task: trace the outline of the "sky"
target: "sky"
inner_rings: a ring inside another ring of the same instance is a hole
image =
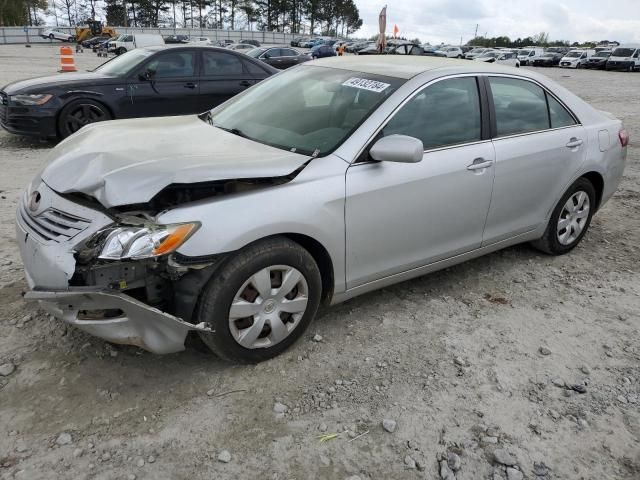
[[[389,2],[387,10],[387,32],[392,31],[394,23],[399,26],[399,35],[411,39],[418,37],[424,43],[438,44],[443,43],[458,45],[462,36],[462,45],[472,38],[478,23],[478,35],[493,37],[506,35],[513,39],[531,36],[541,32],[548,32],[550,40],[588,41],[593,40],[615,40],[625,43],[640,43],[640,0],[617,0],[611,3],[600,0],[563,0],[559,1],[539,0],[404,0],[397,2]],[[364,26],[353,36],[368,37],[378,32],[378,15],[386,0],[356,0]]]

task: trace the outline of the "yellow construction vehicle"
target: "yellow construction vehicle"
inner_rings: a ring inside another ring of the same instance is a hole
[[[80,26],[76,27],[75,32],[76,33],[75,38],[76,42],[80,43],[91,38],[98,36],[111,36],[112,38],[117,36],[115,29],[111,27],[103,25],[101,21],[93,20],[91,19],[86,21],[86,26]]]

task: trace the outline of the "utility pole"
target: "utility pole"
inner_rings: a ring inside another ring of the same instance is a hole
[[[123,1],[124,11],[124,25],[125,29],[127,27],[127,23],[128,17],[126,0]]]
[[[475,32],[474,34],[474,38],[477,38],[477,35],[479,24],[476,24]]]

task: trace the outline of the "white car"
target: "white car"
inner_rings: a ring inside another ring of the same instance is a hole
[[[595,54],[595,50],[587,50],[578,49],[568,52],[560,61],[559,66],[565,68],[574,68],[578,69],[583,67],[587,63],[589,58]]]
[[[519,50],[517,55],[518,61],[519,59],[521,65],[532,65],[535,60],[541,57],[545,53],[543,48],[535,47],[530,47],[532,48],[527,48]]]
[[[212,41],[207,37],[196,37],[191,39],[188,43],[193,44],[208,45],[212,45]]]
[[[460,47],[443,47],[436,50],[435,53],[439,56],[450,58],[463,58],[464,54]]]
[[[516,54],[510,51],[492,50],[494,51],[488,51],[482,54],[474,59],[476,61],[480,61],[490,63],[495,63],[502,64],[518,68],[520,67],[520,62],[518,59]]]
[[[484,53],[488,51],[492,51],[492,49],[488,48],[475,48],[467,52],[464,56],[464,58],[471,60],[472,60]]]
[[[40,37],[47,38],[51,40],[59,40],[63,41],[70,42],[74,41],[75,36],[71,34],[52,29],[46,29],[41,32]]]
[[[239,51],[243,53],[245,53],[248,51],[257,48],[253,45],[249,44],[245,44],[239,43],[241,44],[233,44],[226,47],[230,50]]]

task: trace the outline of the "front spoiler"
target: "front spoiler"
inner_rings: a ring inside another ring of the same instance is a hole
[[[188,332],[192,330],[210,332],[210,328],[190,324],[174,316],[147,305],[127,295],[118,292],[106,291],[79,287],[67,290],[53,291],[32,290],[25,293],[25,300],[39,302],[42,308],[52,315],[92,335],[113,343],[134,345],[156,354],[174,353],[184,350],[184,342]],[[94,319],[89,320],[78,318],[79,312],[85,310],[106,310],[108,309],[119,309],[124,313],[116,318]]]

